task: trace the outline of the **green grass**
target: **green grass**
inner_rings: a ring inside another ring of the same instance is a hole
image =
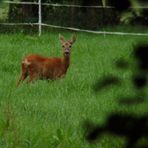
[[[65,78],[51,82],[42,81],[40,80],[30,85],[24,83],[18,88],[16,88],[16,81],[18,80],[20,73],[20,63],[22,58],[27,54],[36,53],[47,56],[61,56],[60,45],[57,32],[50,32],[49,34],[45,34],[41,37],[18,34],[9,35],[3,34],[0,35],[0,111],[0,148],[7,148],[15,147],[20,148],[52,148],[56,147],[61,148],[83,148],[96,147],[109,148],[113,147],[120,148],[125,144],[125,137],[121,138],[111,135],[104,134],[98,142],[94,144],[89,144],[84,137],[84,122],[88,120],[101,125],[104,124],[111,112],[129,113],[130,114],[139,116],[145,114],[147,110],[148,104],[147,100],[143,103],[130,106],[119,105],[119,96],[132,96],[136,94],[135,90],[132,83],[131,78],[135,71],[134,64],[131,59],[133,58],[132,54],[133,48],[138,42],[147,42],[148,37],[124,36],[118,36],[112,35],[106,36],[81,33],[77,33],[77,40],[73,47],[71,58],[71,63]],[[121,86],[112,86],[107,89],[101,91],[96,94],[93,89],[96,81],[107,75],[115,75],[122,79],[122,83]],[[130,65],[129,69],[117,69],[115,65],[115,61],[121,58],[129,61]],[[71,36],[71,32],[61,32],[67,39]],[[146,87],[145,92],[146,94],[148,92]]]

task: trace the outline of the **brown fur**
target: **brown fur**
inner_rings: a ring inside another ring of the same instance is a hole
[[[61,58],[55,57],[49,57],[51,58],[41,56],[36,54],[33,54],[25,57],[22,62],[22,70],[20,78],[17,83],[17,86],[19,86],[20,82],[25,80],[28,75],[30,77],[28,81],[28,83],[32,82],[33,80],[40,79],[49,79],[54,80],[61,77],[65,75],[69,66],[70,62],[70,52],[72,44],[75,42],[76,38],[74,35],[72,36],[71,40],[67,41],[65,41],[64,37],[60,35],[59,37],[62,45],[63,55],[65,55]]]

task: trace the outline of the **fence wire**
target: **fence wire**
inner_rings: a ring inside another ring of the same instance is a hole
[[[113,35],[111,34],[116,35],[123,35],[140,36],[148,36],[148,33],[136,33],[122,32],[118,32],[102,31],[95,31],[91,30],[83,29],[72,27],[68,27],[57,25],[47,24],[42,22],[42,11],[41,6],[44,5],[56,7],[68,7],[85,8],[98,8],[96,9],[103,8],[108,9],[112,9],[115,7],[109,6],[86,6],[76,5],[60,4],[43,3],[41,3],[41,0],[38,0],[38,2],[24,2],[8,1],[4,1],[4,3],[11,4],[29,5],[38,5],[38,22],[34,23],[4,23],[0,23],[0,25],[17,26],[34,26],[34,25],[38,26],[38,31],[39,37],[42,33],[42,27],[44,26],[53,28],[64,29],[73,31],[82,32],[92,33],[96,34]],[[132,7],[130,8],[143,9],[147,9],[148,7],[148,6],[141,6],[139,7]]]

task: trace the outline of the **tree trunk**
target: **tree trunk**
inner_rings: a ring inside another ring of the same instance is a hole
[[[31,16],[32,17],[38,17],[38,5],[21,5],[21,7],[22,15],[26,18]],[[26,2],[24,1],[28,2],[28,0],[21,0],[21,1]]]
[[[71,7],[71,14],[70,23],[71,27],[74,27],[75,23],[75,17],[76,13],[74,12],[76,12],[76,8],[75,7]],[[75,5],[75,0],[73,0],[72,3],[72,5]]]
[[[97,21],[98,23],[97,14],[98,16],[96,9],[94,8],[82,8],[82,12],[85,14],[83,14],[85,18],[86,17],[85,19],[86,23],[86,27],[89,29],[93,29],[93,30],[97,29],[98,24]],[[81,4],[83,6],[95,6],[102,5],[102,1],[100,0],[83,0]]]
[[[13,4],[9,4],[8,19],[10,23],[11,21],[11,16],[13,12]],[[9,1],[14,1],[12,0],[11,0]]]

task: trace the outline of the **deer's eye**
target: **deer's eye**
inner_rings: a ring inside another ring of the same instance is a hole
[[[71,48],[71,45],[68,47]]]
[[[64,48],[64,45],[61,46]]]

